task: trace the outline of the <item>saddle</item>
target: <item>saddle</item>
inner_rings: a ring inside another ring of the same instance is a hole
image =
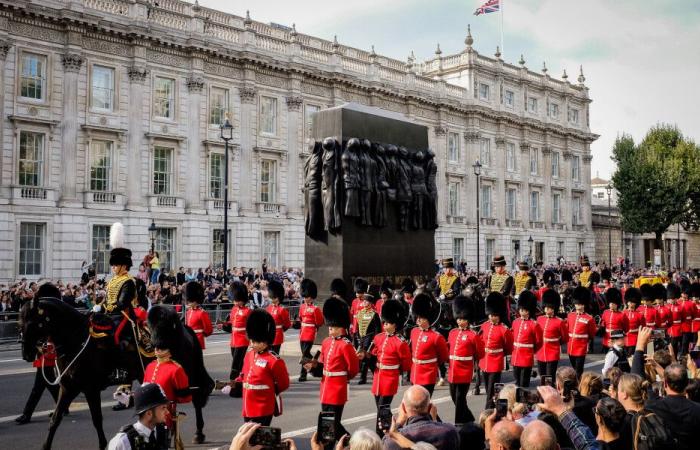
[[[120,347],[123,341],[134,344],[142,356],[149,358],[155,357],[155,350],[151,338],[151,332],[145,321],[132,319],[126,311],[122,311],[117,315],[109,315],[102,313],[93,313],[90,318],[90,334],[92,338],[99,339],[112,338],[116,346]]]

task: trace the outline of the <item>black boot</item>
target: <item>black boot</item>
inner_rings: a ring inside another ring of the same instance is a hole
[[[15,419],[15,422],[19,425],[23,425],[29,423],[31,420],[31,416],[24,414],[22,414]]]
[[[300,374],[298,378],[298,382],[306,382],[307,380],[307,375],[304,371],[304,373]]]

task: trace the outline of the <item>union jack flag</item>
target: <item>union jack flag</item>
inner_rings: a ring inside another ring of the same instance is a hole
[[[500,0],[489,0],[481,6],[477,8],[473,15],[477,16],[481,14],[486,14],[500,11]]]

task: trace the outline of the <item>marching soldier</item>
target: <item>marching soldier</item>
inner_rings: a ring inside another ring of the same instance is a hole
[[[281,303],[284,298],[284,286],[279,281],[271,280],[268,284],[268,293],[271,303],[264,309],[271,315],[275,322],[276,330],[275,338],[271,346],[272,352],[276,354],[280,353],[281,346],[284,341],[284,333],[291,327],[291,323],[288,310],[282,306]]]
[[[412,305],[414,299],[413,295],[415,290],[416,290],[416,286],[414,282],[411,278],[405,278],[402,282],[402,286],[401,293],[403,297],[403,301],[409,305]]]
[[[694,314],[693,315],[693,320],[691,328],[692,336],[691,343],[698,343],[698,334],[700,334],[700,284],[696,283],[691,284],[691,298],[693,301]]]
[[[425,387],[432,396],[438,376],[438,366],[448,361],[448,350],[445,338],[439,333],[431,328],[433,323],[438,319],[440,311],[440,305],[429,293],[419,293],[414,299],[411,309],[417,326],[411,332],[410,339],[413,365],[411,371],[410,382]]]
[[[213,331],[211,320],[208,313],[200,306],[204,299],[204,287],[198,282],[192,281],[185,284],[183,291],[183,299],[185,300],[187,307],[185,314],[185,324],[193,330],[202,349],[206,348],[205,342],[207,337],[211,335]]]
[[[330,290],[331,296],[342,300],[347,302],[347,285],[341,278],[336,278],[331,281]]]
[[[568,329],[566,321],[556,316],[561,304],[561,298],[559,293],[553,289],[548,289],[542,293],[542,303],[545,314],[536,319],[542,330],[542,345],[536,354],[539,374],[542,376],[550,376],[554,378],[560,357],[561,345],[567,343],[569,339]]]
[[[452,329],[448,337],[449,357],[448,379],[450,395],[455,405],[455,424],[462,424],[475,420],[467,404],[467,395],[473,375],[475,364],[484,357],[484,345],[479,335],[470,329],[470,325],[474,317],[474,311],[473,298],[477,293],[474,286],[470,285],[464,290],[462,295],[457,296],[453,302],[453,315],[457,322],[457,328]]]
[[[579,275],[579,285],[586,288],[590,289],[592,284],[590,278],[592,274],[591,269],[590,262],[588,256],[584,256],[581,263],[581,272]]]
[[[502,373],[505,365],[505,357],[511,353],[513,349],[513,336],[511,330],[502,322],[502,318],[507,316],[506,304],[502,293],[493,290],[486,298],[486,311],[489,320],[482,325],[480,334],[485,350],[485,356],[480,360],[479,365],[485,378],[487,399],[485,408],[493,408],[495,404],[494,399],[494,388],[495,384],[500,382]]]
[[[361,278],[357,278],[354,282],[354,289],[356,296],[353,300],[351,304],[351,309],[350,309],[352,320],[350,332],[354,339],[354,340],[358,340],[357,319],[357,313],[363,308],[363,304],[364,298],[367,293],[369,285],[367,281]]]
[[[493,262],[495,272],[489,276],[488,285],[489,292],[498,292],[503,296],[505,313],[499,320],[505,324],[510,324],[510,318],[509,314],[510,310],[511,293],[513,289],[514,282],[513,278],[506,270],[506,261],[504,255],[501,255],[494,257]]]
[[[667,296],[666,289],[662,283],[656,283],[652,286],[654,293],[655,305],[657,312],[657,329],[667,330],[670,324],[670,308],[665,304]]]
[[[512,332],[513,334],[513,349],[511,360],[516,385],[520,387],[529,387],[530,377],[534,363],[534,355],[542,347],[542,330],[535,319],[536,315],[537,300],[535,295],[530,290],[526,290],[520,293],[518,300],[518,310],[520,317],[513,322]]]
[[[324,320],[322,310],[313,304],[317,296],[317,287],[314,281],[310,279],[304,279],[301,283],[301,295],[304,301],[299,310],[299,319],[300,333],[299,337],[302,356],[302,361],[312,359],[311,350],[314,343],[317,331],[323,324]],[[302,363],[298,382],[304,382],[307,380],[307,372]]]
[[[381,322],[379,314],[375,312],[372,294],[364,294],[360,304],[360,308],[355,315],[356,331],[356,337],[358,344],[358,356],[360,360],[360,379],[358,384],[362,385],[367,383],[367,374],[369,369],[373,362],[373,356],[369,351],[375,336],[381,332]]]
[[[627,317],[620,309],[622,305],[622,297],[620,291],[616,288],[612,287],[607,290],[605,295],[605,299],[608,305],[609,309],[605,310],[601,317],[601,328],[604,328],[604,335],[602,341],[603,350],[606,352],[610,346],[610,332],[614,330],[621,330],[626,333],[629,329],[629,325]]]
[[[669,283],[666,288],[669,313],[668,335],[671,339],[671,344],[675,354],[678,358],[680,350],[682,337],[682,325],[685,314],[684,308],[679,303],[681,292],[677,284],[673,283]]]
[[[530,279],[529,267],[528,262],[522,261],[518,263],[519,272],[513,277],[514,281],[514,293],[515,297],[519,296],[522,291],[526,289],[527,284]]]
[[[242,369],[243,362],[249,343],[246,333],[246,322],[252,310],[247,306],[248,300],[248,291],[244,283],[236,281],[232,283],[230,290],[233,298],[234,305],[231,310],[228,322],[223,327],[224,331],[231,332],[231,337],[230,344],[232,357],[232,361],[229,379],[234,380],[238,377]],[[234,389],[229,392],[233,396],[238,396],[238,391]]]
[[[627,306],[623,313],[625,314],[628,322],[628,330],[625,341],[625,346],[628,354],[632,355],[636,347],[637,340],[640,327],[644,325],[645,319],[641,312],[637,309],[641,298],[641,292],[636,288],[628,288],[624,294],[624,299]]]
[[[438,285],[435,294],[440,300],[450,300],[456,296],[460,291],[460,280],[455,270],[454,265],[453,258],[448,258],[443,260],[444,273],[439,276],[438,281]]]
[[[688,353],[691,343],[693,339],[692,327],[695,316],[695,304],[692,298],[692,286],[688,280],[684,279],[681,284],[682,288],[682,300],[680,303],[683,310],[683,320],[681,326],[682,336],[680,357],[681,356]]]
[[[644,284],[639,287],[642,306],[638,307],[638,311],[642,316],[643,320],[642,321],[643,326],[655,329],[659,327],[659,323],[657,314],[657,310],[654,306],[654,288],[649,284]]]
[[[567,321],[569,337],[569,341],[567,349],[571,365],[576,371],[578,377],[580,378],[584,368],[585,358],[588,351],[588,343],[595,337],[597,328],[594,318],[589,314],[585,312],[591,301],[591,295],[589,290],[582,286],[577,286],[574,290],[572,295],[575,311],[568,314]]]
[[[282,414],[281,393],[288,389],[290,382],[285,362],[278,354],[269,350],[276,338],[277,328],[276,321],[269,312],[260,309],[251,312],[246,323],[246,333],[250,343],[250,348],[246,354],[243,365],[243,369],[236,381],[242,384],[242,408],[241,412],[245,422],[254,422],[269,427],[273,416],[277,417]]]

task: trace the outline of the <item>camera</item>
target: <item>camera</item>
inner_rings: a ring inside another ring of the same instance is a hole
[[[536,404],[541,403],[542,399],[538,392],[527,389],[526,388],[518,387],[516,391],[516,400],[518,403],[522,403],[526,405],[530,408]]]
[[[553,379],[551,375],[543,375],[541,378],[541,386],[549,386],[554,387]]]
[[[392,413],[389,405],[381,405],[378,411],[378,416],[377,420],[379,429],[388,431],[391,427],[392,419]]]
[[[496,412],[496,418],[499,419],[506,417],[508,409],[508,400],[506,399],[498,399],[496,402],[495,408]]]
[[[321,412],[319,414],[317,430],[317,439],[321,444],[325,444],[334,442],[336,438],[335,413],[333,412]]]
[[[267,427],[261,426],[254,432],[249,441],[251,446],[261,445],[263,449],[278,450],[282,450],[284,447],[281,442],[281,429],[279,428]]]

